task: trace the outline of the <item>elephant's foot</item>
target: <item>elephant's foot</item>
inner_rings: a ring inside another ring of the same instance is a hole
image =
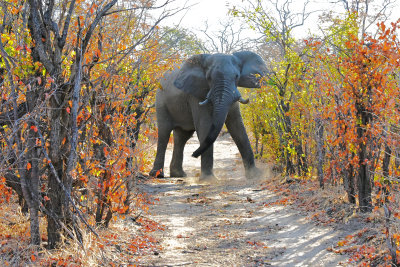
[[[212,174],[203,174],[203,173],[200,175],[199,182],[204,183],[202,182],[209,183],[213,183],[218,182],[218,180],[215,175],[211,173]]]
[[[247,179],[259,179],[263,177],[264,172],[260,169],[254,166],[254,167],[249,168],[245,170],[245,175]]]
[[[154,168],[149,172],[149,176],[157,178],[162,178],[164,177],[164,173],[163,169],[154,169]]]
[[[188,175],[182,170],[184,169],[175,169],[171,168],[170,171],[170,177],[185,177]]]

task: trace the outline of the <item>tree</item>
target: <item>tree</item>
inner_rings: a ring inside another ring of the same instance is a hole
[[[263,88],[254,99],[256,107],[245,111],[257,142],[262,139],[276,162],[284,162],[287,174],[297,173],[302,176],[313,169],[309,167],[316,167],[320,185],[324,187],[324,180],[331,176],[334,180],[342,179],[346,190],[349,202],[356,203],[356,195],[362,212],[369,212],[372,206],[371,191],[375,181],[383,176],[376,175],[376,170],[383,169],[386,177],[389,173],[391,146],[397,146],[397,136],[387,132],[395,128],[392,122],[397,119],[397,105],[389,96],[396,98],[398,94],[398,85],[395,77],[398,73],[396,23],[389,30],[380,22],[376,33],[371,25],[385,15],[392,2],[384,0],[377,13],[370,12],[372,4],[368,1],[353,1],[351,5],[346,1],[342,1],[349,10],[345,17],[331,18],[333,24],[323,31],[324,38],[313,36],[303,43],[296,42],[291,33],[293,28],[300,27],[309,14],[303,11],[298,18],[290,12],[290,1],[286,1],[280,6],[278,2],[271,2],[271,6],[276,7],[277,17],[272,16],[272,12],[256,1],[249,10],[233,10],[234,14],[244,18],[263,34],[266,41],[263,46],[270,61],[270,72]]]
[[[82,242],[79,224],[83,223],[94,232],[90,222],[93,215],[99,224],[107,225],[114,213],[125,213],[129,207],[131,186],[129,182],[137,171],[133,163],[134,151],[142,124],[151,106],[149,102],[156,84],[155,80],[175,58],[163,59],[157,34],[159,22],[179,11],[164,9],[171,2],[167,0],[158,7],[153,1],[139,1],[117,4],[117,0],[88,2],[82,1],[51,1],[30,0],[25,2],[11,0],[2,3],[2,39],[0,44],[2,76],[2,100],[0,112],[2,156],[1,161],[1,174],[9,185],[26,201],[30,213],[32,243],[38,245],[40,241],[38,217],[39,211],[46,215],[47,221],[48,248],[55,248],[60,241],[61,233]],[[149,17],[149,9],[164,8],[160,16],[154,19]],[[85,186],[85,190],[78,190],[77,186]],[[89,194],[96,192],[94,197]]]
[[[328,47],[318,59],[324,66],[317,67],[321,72],[317,77],[325,93],[325,98],[331,99],[325,102],[325,119],[330,119],[331,135],[327,140],[332,146],[333,151],[338,146],[337,157],[345,160],[341,166],[337,165],[334,167],[347,171],[345,184],[350,202],[355,203],[355,186],[353,181],[356,176],[358,199],[361,212],[370,212],[372,208],[371,193],[371,186],[378,160],[380,156],[380,148],[388,139],[385,133],[390,127],[390,122],[396,119],[398,115],[395,101],[400,93],[398,83],[393,77],[399,69],[398,60],[398,47],[395,33],[397,25],[387,30],[384,24],[379,24],[378,38],[374,38],[370,35],[365,34],[363,38],[359,40],[357,26],[348,28],[354,30],[346,31],[347,37],[341,48],[336,47],[336,53],[331,53]],[[352,25],[356,25],[357,12],[349,15],[348,22]],[[387,153],[388,148],[384,148]]]
[[[216,30],[210,32],[209,26],[206,20],[203,28],[199,30],[204,39],[200,44],[203,53],[221,53],[230,54],[237,51],[246,50],[252,50],[253,40],[249,37],[244,36],[247,28],[245,24],[239,23],[231,18],[224,21],[220,20]]]
[[[266,105],[271,108],[268,118],[269,122],[263,125],[269,126],[267,132],[277,140],[279,145],[274,142],[266,143],[272,144],[280,150],[276,153],[276,161],[284,163],[287,175],[297,172],[300,176],[308,173],[308,165],[305,153],[305,149],[303,141],[301,137],[302,133],[302,124],[297,124],[291,117],[289,112],[297,112],[297,116],[302,117],[302,109],[293,109],[292,104],[304,97],[304,92],[297,85],[299,81],[304,81],[304,72],[307,67],[303,59],[304,52],[293,36],[293,29],[300,27],[311,13],[305,11],[309,1],[305,2],[303,11],[299,13],[295,13],[291,11],[291,1],[269,1],[268,5],[261,1],[248,1],[250,8],[241,10],[237,8],[232,9],[232,13],[236,16],[244,18],[250,25],[254,29],[258,31],[262,36],[264,42],[261,53],[269,64],[270,68],[264,93],[263,101],[270,102]],[[254,112],[258,112],[261,109],[255,109]],[[274,9],[266,8],[271,5]],[[261,114],[254,114],[257,117]]]
[[[165,31],[162,35],[161,43],[166,47],[166,50],[174,54],[180,54],[183,58],[191,56],[193,54],[197,54],[202,52],[202,41],[197,38],[195,34],[184,28],[180,28],[176,27],[176,28],[165,27],[161,30]]]

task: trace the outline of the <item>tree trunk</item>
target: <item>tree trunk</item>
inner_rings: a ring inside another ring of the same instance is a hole
[[[110,169],[105,169],[104,173],[98,182],[99,184],[98,193],[97,191],[98,203],[96,209],[96,215],[95,220],[97,225],[102,225],[106,227],[108,226],[108,224],[112,217],[112,208],[111,203],[106,196],[109,194],[110,188],[107,181],[111,179],[112,174]],[[101,114],[101,118],[99,121],[99,134],[102,141],[102,144],[94,146],[98,160],[103,166],[107,166],[107,159],[104,150],[107,147],[111,147],[113,142],[112,137],[112,133],[110,127],[104,122],[104,118],[106,114],[110,114],[110,111],[105,108]],[[107,212],[106,218],[102,219],[106,210]]]
[[[323,138],[324,130],[323,125],[321,121],[321,118],[319,116],[315,119],[316,135],[317,155],[317,174],[319,182],[320,187],[324,189],[324,175],[323,171],[324,157],[324,142]]]
[[[47,226],[48,244],[48,248],[55,249],[60,240],[61,234],[61,226],[59,221],[64,221],[65,219],[63,215],[63,212],[65,200],[65,193],[59,183],[58,183],[56,175],[50,172],[48,180],[48,195],[49,199],[46,206],[50,213],[47,217],[48,224]],[[63,171],[62,162],[52,163],[57,171],[58,177],[62,177]]]
[[[48,196],[47,207],[51,214],[48,217],[48,225],[47,229],[48,237],[48,245],[51,249],[55,248],[60,239],[62,230],[60,222],[64,223],[67,227],[72,229],[71,224],[72,220],[69,208],[67,194],[71,195],[71,192],[65,192],[61,183],[68,184],[66,180],[68,178],[65,172],[66,157],[63,151],[64,147],[62,144],[62,140],[67,137],[67,129],[65,127],[68,123],[68,117],[65,111],[60,108],[58,101],[63,101],[63,95],[59,94],[53,97],[50,101],[51,106],[49,119],[51,127],[49,135],[50,138],[49,155],[52,164],[56,172],[50,171],[48,181]]]
[[[38,162],[40,151],[39,153],[39,148],[35,147],[35,142],[36,136],[33,130],[30,130],[31,134],[30,139],[28,142],[32,144],[27,146],[33,151],[27,155],[31,154],[31,168],[29,174],[30,186],[29,190],[31,195],[31,198],[29,206],[31,235],[31,243],[35,245],[40,245],[40,241],[39,216],[38,218],[39,212],[39,205],[40,201],[39,188],[39,160]]]
[[[297,157],[298,173],[299,176],[303,176],[307,174],[308,172],[308,168],[307,159],[305,153],[303,149],[302,143],[299,139],[298,136],[293,137],[295,138],[296,146],[295,145],[296,153]]]
[[[356,195],[355,191],[354,174],[354,170],[353,165],[350,164],[346,172],[345,173],[345,181],[344,181],[346,193],[347,193],[347,196],[349,203],[356,204]]]
[[[387,143],[385,146],[385,152],[382,163],[382,169],[384,181],[384,184],[382,190],[383,190],[385,203],[388,202],[389,191],[391,183],[389,177],[389,168],[391,155],[392,151],[390,147],[389,147]]]
[[[360,142],[359,147],[359,151],[358,155],[359,157],[358,180],[358,195],[360,211],[363,212],[368,212],[372,211],[372,207],[371,190],[370,176],[368,172],[368,167],[366,162],[367,158],[367,146],[364,142]],[[364,131],[361,126],[356,130],[360,141],[364,135]]]
[[[30,122],[29,125],[28,132],[26,160],[27,165],[26,169],[23,173],[24,177],[21,177],[22,184],[25,188],[24,196],[25,200],[28,205],[30,218],[30,224],[31,244],[39,246],[40,242],[39,214],[39,205],[40,201],[39,192],[39,161],[40,151],[36,144],[37,132],[36,126],[34,122]],[[32,113],[37,103],[38,95],[36,90],[32,90],[27,93],[27,100],[28,112]]]
[[[255,153],[258,158],[259,156],[259,147],[258,149],[259,143],[259,137],[257,133],[255,132],[254,131],[255,139]]]

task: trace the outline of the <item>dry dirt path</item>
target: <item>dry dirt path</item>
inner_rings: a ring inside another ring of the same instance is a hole
[[[308,221],[296,211],[289,207],[272,205],[266,208],[264,204],[278,200],[277,196],[267,190],[260,190],[262,179],[257,181],[245,179],[243,167],[237,148],[227,135],[219,138],[214,146],[214,154],[215,174],[221,180],[216,184],[199,184],[198,179],[200,167],[200,160],[189,157],[199,144],[195,138],[190,139],[185,149],[184,169],[188,175],[187,179],[167,178],[162,182],[149,182],[143,185],[143,189],[154,197],[161,199],[158,203],[150,208],[151,218],[162,224],[166,227],[165,231],[159,231],[154,233],[156,237],[161,243],[163,249],[154,255],[145,256],[140,260],[140,264],[146,266],[343,266],[346,261],[346,257],[329,252],[325,249],[334,244],[345,234],[327,227],[316,226]],[[167,153],[167,166],[169,164],[173,147],[169,146]],[[167,167],[166,174],[170,173]]]

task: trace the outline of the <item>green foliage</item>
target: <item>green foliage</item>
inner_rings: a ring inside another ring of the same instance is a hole
[[[188,30],[183,28],[175,28],[165,27],[161,30],[163,31],[161,42],[168,50],[171,53],[177,53],[183,57],[187,57],[192,55],[197,54],[202,52],[201,45],[202,41],[198,39],[195,35]]]
[[[257,91],[254,101],[255,107],[245,108],[246,122],[252,130],[254,138],[261,143],[267,154],[259,156],[267,157],[285,168],[287,173],[295,173],[295,165],[298,165],[297,171],[300,176],[309,172],[304,152],[306,143],[303,134],[310,125],[305,120],[310,117],[307,108],[310,104],[308,90],[310,81],[305,79],[305,74],[308,67],[304,61],[304,55],[307,51],[307,47],[300,45],[292,35],[293,26],[281,23],[270,14],[264,12],[260,5],[253,10],[247,12],[234,10],[233,13],[245,18],[253,28],[259,28],[266,43],[261,53],[271,55],[268,60],[270,72],[267,76],[262,89]]]

